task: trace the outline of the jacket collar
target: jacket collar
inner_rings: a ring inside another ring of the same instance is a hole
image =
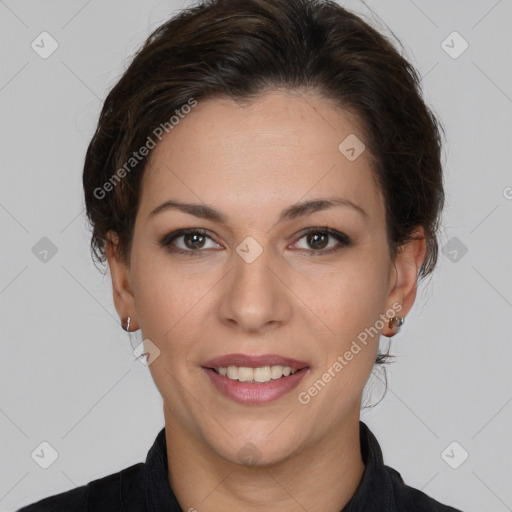
[[[351,499],[341,512],[356,512],[374,510],[378,510],[384,512],[393,512],[395,509],[395,503],[393,485],[384,465],[382,452],[379,444],[376,438],[364,422],[359,421],[360,435],[361,453],[365,468],[359,485]]]
[[[361,450],[362,459],[365,465],[361,481],[355,493],[341,512],[358,512],[366,510],[381,510],[385,512],[394,512],[394,496],[392,483],[384,465],[382,451],[376,438],[364,422],[359,421]],[[168,472],[165,427],[158,434],[156,439],[148,454],[144,468],[145,497],[149,512],[182,512],[168,481]]]

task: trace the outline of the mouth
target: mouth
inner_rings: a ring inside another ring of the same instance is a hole
[[[241,354],[231,354],[218,357],[206,362],[202,367],[214,371],[218,374],[232,380],[236,380],[242,382],[265,383],[295,374],[296,372],[308,367],[307,363],[286,357],[272,354],[253,356]]]
[[[242,354],[232,354],[213,359],[203,364],[202,368],[207,374],[216,389],[225,396],[237,402],[252,405],[268,403],[282,397],[296,387],[310,369],[307,363],[290,358],[275,355],[250,356]]]

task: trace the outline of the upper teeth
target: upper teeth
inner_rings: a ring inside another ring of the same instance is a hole
[[[253,381],[262,383],[267,382],[273,379],[278,379],[283,376],[287,376],[296,372],[297,370],[290,367],[282,366],[276,365],[278,366],[266,366],[254,368],[248,367],[242,367],[232,366],[215,368],[216,372],[233,380],[238,380],[242,382],[248,382]]]

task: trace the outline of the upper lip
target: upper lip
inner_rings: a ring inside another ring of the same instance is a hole
[[[232,366],[256,368],[256,367],[271,366],[279,366],[290,367],[297,370],[308,367],[307,363],[291,358],[273,354],[255,355],[248,355],[237,353],[239,354],[229,354],[217,357],[205,362],[202,366],[206,368],[215,368]]]

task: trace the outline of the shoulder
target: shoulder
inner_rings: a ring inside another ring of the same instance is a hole
[[[398,471],[384,463],[382,451],[375,436],[364,422],[360,421],[360,430],[361,452],[365,465],[365,469],[362,480],[356,493],[347,508],[347,512],[400,512],[463,512],[457,509],[441,503],[432,498],[423,492],[406,484]]]
[[[120,496],[130,496],[134,503],[138,501],[140,512],[144,511],[144,503],[142,499],[142,487],[141,482],[144,463],[138,463],[120,471],[92,481],[87,484],[59,494],[48,497],[23,507],[15,512],[87,512],[92,511],[99,512],[103,511],[114,512],[124,510]]]
[[[391,481],[392,485],[396,509],[397,512],[408,512],[412,510],[416,512],[463,512],[459,510],[441,503],[419,490],[405,484],[399,472],[388,466],[384,467]]]

